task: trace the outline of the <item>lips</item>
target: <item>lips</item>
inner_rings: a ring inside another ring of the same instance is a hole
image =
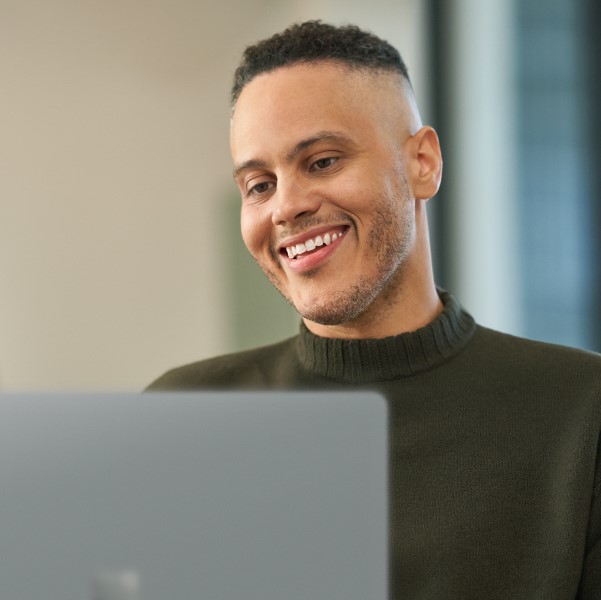
[[[336,252],[350,228],[347,224],[334,226],[330,225],[318,229],[314,228],[312,230],[286,240],[280,245],[279,250],[280,255],[290,269],[297,273],[312,273],[318,268],[324,265],[331,255]]]
[[[339,226],[335,227],[331,227],[318,233],[305,234],[297,237],[287,242],[280,247],[280,253],[288,256],[289,259],[296,259],[301,256],[315,251],[324,246],[329,246],[341,238],[348,231],[348,226]]]
[[[324,245],[328,246],[344,234],[344,232],[328,232],[323,235],[324,236],[318,235],[314,238],[310,238],[303,243],[289,246],[285,248],[289,258],[292,259],[307,252],[310,252]]]

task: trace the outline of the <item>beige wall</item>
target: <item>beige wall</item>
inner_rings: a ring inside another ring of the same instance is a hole
[[[2,76],[0,136],[0,390],[139,389],[170,366],[236,349],[238,338],[230,314],[243,299],[234,298],[223,272],[231,264],[229,236],[237,236],[237,225],[224,223],[224,203],[235,202],[228,151],[228,87],[242,47],[296,20],[322,17],[332,22],[354,21],[390,39],[401,49],[411,67],[419,94],[423,96],[425,61],[420,0],[370,2],[369,11],[347,2],[284,3],[266,0],[218,2],[175,0],[82,2],[78,0],[0,0],[0,72]],[[274,338],[288,332],[273,331]]]

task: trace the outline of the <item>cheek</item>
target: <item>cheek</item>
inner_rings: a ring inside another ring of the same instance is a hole
[[[261,218],[257,212],[242,207],[241,212],[241,232],[244,243],[251,254],[256,257],[261,253],[261,249],[265,247],[269,248],[269,241],[270,229],[268,220]]]

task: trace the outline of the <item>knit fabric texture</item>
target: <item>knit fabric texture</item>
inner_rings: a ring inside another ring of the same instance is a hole
[[[601,417],[601,357],[597,354],[521,339],[479,326],[451,295],[440,291],[445,309],[435,321],[416,331],[384,339],[345,340],[316,337],[302,324],[298,335],[274,345],[207,360],[171,370],[149,386],[148,390],[251,389],[371,389],[385,395],[389,408],[390,597],[394,599],[530,600],[601,600],[601,479],[598,454]]]

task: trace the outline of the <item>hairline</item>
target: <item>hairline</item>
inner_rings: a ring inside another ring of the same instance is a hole
[[[393,65],[382,64],[380,65],[364,64],[360,62],[338,58],[324,57],[320,58],[296,59],[281,65],[262,70],[256,73],[238,89],[237,96],[231,99],[231,113],[233,114],[241,94],[247,86],[260,76],[270,74],[282,69],[305,65],[309,66],[316,65],[328,64],[339,67],[348,72],[357,72],[366,74],[383,75],[388,74],[393,75],[397,75],[405,91],[410,90],[413,94],[413,87],[409,78],[398,68]]]

